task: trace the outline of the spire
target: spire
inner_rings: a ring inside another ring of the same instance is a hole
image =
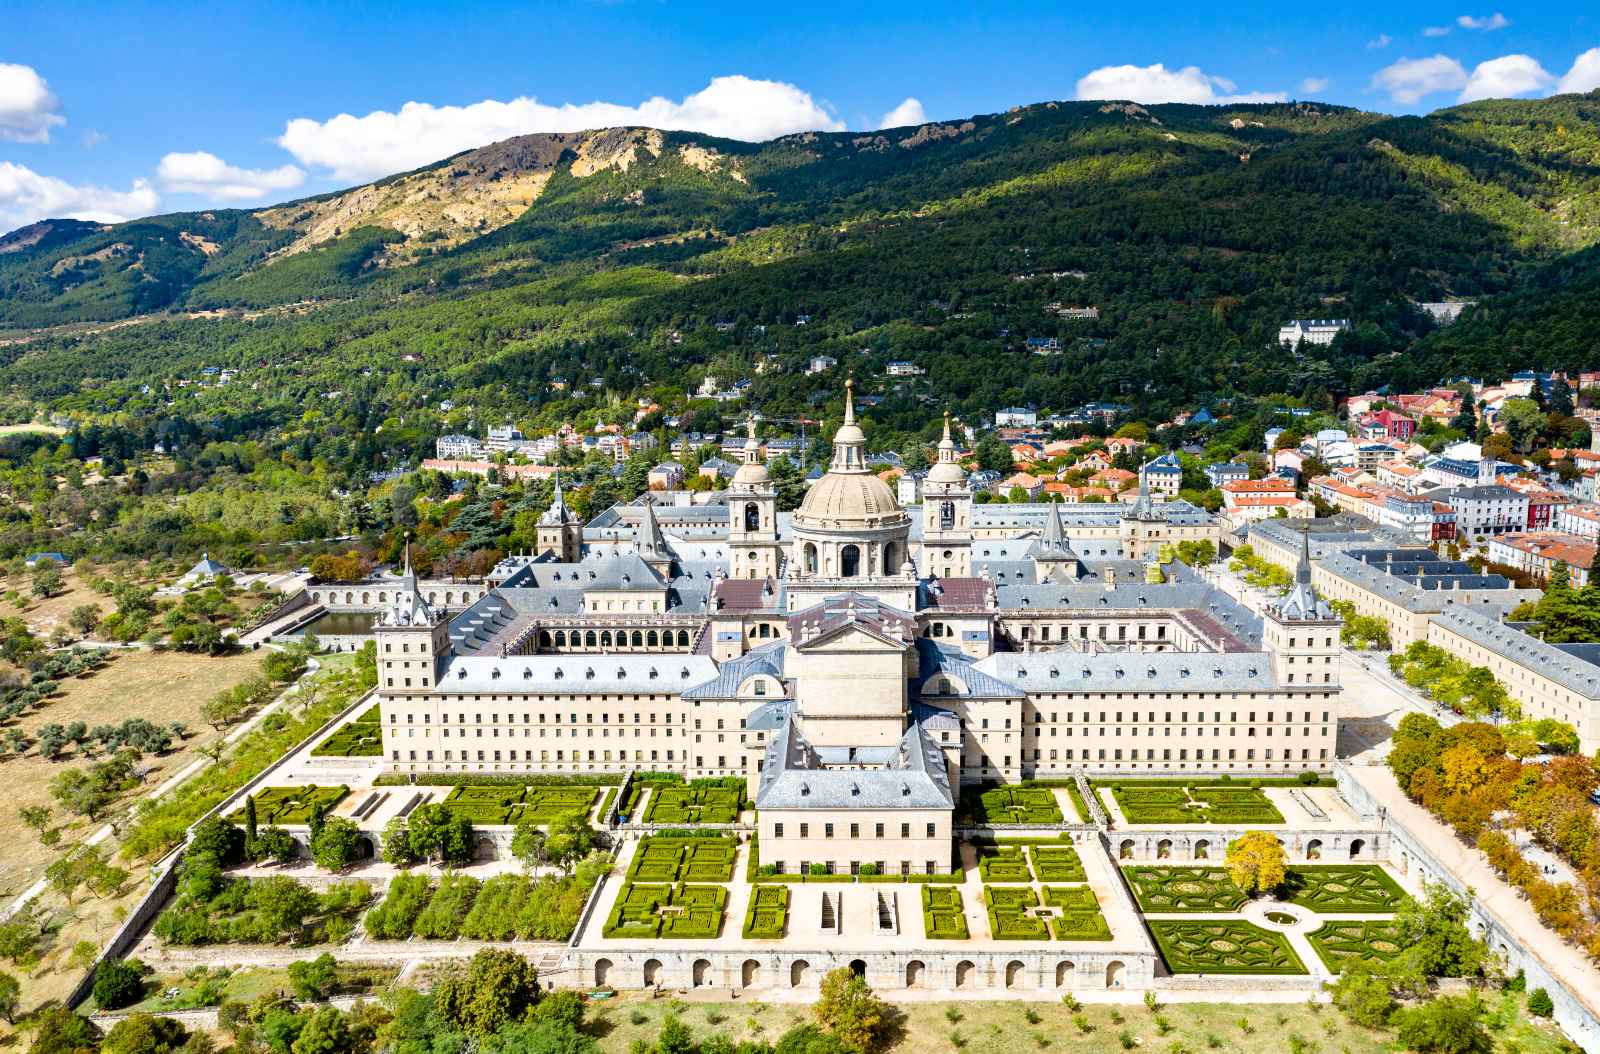
[[[546,526],[554,526],[565,525],[573,522],[573,516],[570,510],[565,504],[558,467],[554,475],[553,501],[540,520],[540,524]]]
[[[844,422],[834,436],[834,453],[830,468],[830,472],[866,472],[866,467],[864,455],[865,439],[864,434],[856,422],[853,407],[853,378],[848,378],[845,385]]]
[[[845,384],[846,389],[844,411],[844,425],[855,425],[855,419],[853,405],[853,377],[847,377]]]
[[[635,545],[637,554],[645,560],[671,560],[675,555],[663,536],[654,509],[654,502],[647,497],[644,504],[644,512]]]
[[[747,415],[747,438],[744,446],[745,462],[754,464],[759,459],[760,446],[756,436],[756,425],[754,413]]]
[[[928,481],[937,484],[959,484],[964,482],[966,477],[965,471],[957,461],[957,449],[951,434],[951,415],[947,409],[944,414],[943,435],[937,446],[937,459],[935,465],[929,470]]]
[[[1275,613],[1280,619],[1304,621],[1332,620],[1336,618],[1330,607],[1318,597],[1312,586],[1309,541],[1309,530],[1302,532],[1300,552],[1295,573],[1295,583],[1290,591],[1274,608]]]
[[[402,579],[402,588],[396,591],[394,606],[383,617],[383,624],[391,626],[429,626],[435,622],[435,613],[421,593],[412,563],[409,531],[404,549]]]
[[[1301,533],[1301,546],[1295,574],[1295,581],[1297,585],[1309,586],[1311,582],[1311,573],[1309,539],[1309,529]]]

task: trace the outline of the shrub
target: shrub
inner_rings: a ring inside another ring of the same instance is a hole
[[[110,960],[102,964],[96,971],[92,992],[96,1003],[101,1010],[117,1010],[138,1002],[143,996],[145,967],[140,961],[131,960]]]
[[[1534,989],[1528,996],[1527,1005],[1529,1013],[1537,1017],[1548,1018],[1552,1016],[1554,1011],[1554,1003],[1546,988],[1540,987]]]

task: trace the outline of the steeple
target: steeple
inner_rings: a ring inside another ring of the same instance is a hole
[[[560,480],[559,468],[554,475],[553,499],[551,504],[540,519],[540,525],[549,526],[565,525],[574,522],[575,518],[565,503]]]
[[[644,511],[640,526],[636,535],[635,548],[638,555],[647,562],[669,562],[676,558],[675,553],[665,539],[654,510],[654,503],[647,497],[644,504]]]
[[[1034,559],[1037,567],[1039,581],[1079,580],[1083,577],[1084,571],[1079,558],[1070,545],[1060,515],[1060,503],[1051,502],[1047,515],[1041,538],[1029,546],[1028,555]]]
[[[743,450],[744,461],[736,471],[732,479],[735,490],[758,487],[770,483],[770,474],[761,457],[761,447],[756,435],[755,416],[752,414],[747,417],[747,437]]]
[[[853,405],[853,378],[849,378],[845,384],[844,421],[834,437],[834,452],[830,467],[830,472],[853,473],[863,473],[867,471],[864,455],[865,439],[864,434],[856,422]]]
[[[1301,548],[1295,572],[1295,583],[1288,594],[1274,606],[1273,610],[1280,619],[1288,621],[1319,621],[1333,619],[1335,616],[1328,604],[1319,598],[1312,587],[1312,574],[1309,545],[1309,531],[1302,531],[1301,536]]]
[[[937,446],[937,459],[935,464],[930,470],[927,478],[928,482],[939,484],[960,484],[966,481],[966,473],[957,460],[957,450],[951,436],[950,415],[947,410],[944,415],[943,437]]]
[[[435,620],[435,613],[421,593],[411,560],[411,543],[408,535],[404,550],[404,558],[400,589],[396,593],[394,604],[384,616],[384,623],[390,626],[430,626]]]

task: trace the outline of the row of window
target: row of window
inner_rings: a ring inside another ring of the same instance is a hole
[[[849,823],[848,828],[848,838],[855,839],[862,837],[860,823]],[[827,822],[822,825],[823,829],[822,837],[830,839],[835,837],[835,823]],[[881,839],[886,837],[886,823],[879,822],[874,825],[873,837]],[[811,823],[801,821],[798,825],[800,839],[810,837]],[[785,823],[778,822],[773,825],[772,837],[781,838],[785,836]],[[911,838],[911,823],[901,823],[899,838]],[[935,823],[927,823],[925,837],[932,838],[937,837]]]
[[[1064,750],[1049,749],[1048,761],[1100,761],[1125,761],[1123,748],[1100,748],[1092,752],[1088,749],[1078,751],[1068,748]],[[1176,748],[1176,759],[1173,748],[1158,749],[1144,748],[1142,758],[1140,748],[1128,748],[1126,761],[1190,761],[1190,749]],[[989,766],[986,756],[963,757],[963,769],[981,769],[987,771]],[[1209,761],[1224,761],[1223,748],[1211,748]],[[1281,753],[1281,760],[1287,762],[1296,760],[1293,748],[1284,748]],[[1311,748],[1300,748],[1298,761],[1313,761]],[[1265,748],[1262,760],[1270,762],[1277,760],[1274,748]],[[1244,761],[1257,761],[1257,751],[1251,748],[1244,750]],[[1227,748],[1225,759],[1230,762],[1239,760],[1237,749]],[[1318,748],[1315,760],[1327,761],[1329,757],[1328,748]],[[1194,749],[1194,761],[1207,761],[1205,749]],[[1032,759],[1035,763],[1045,760],[1042,749],[1034,749]],[[1004,755],[1002,769],[1012,767],[1012,755]],[[1023,760],[1028,760],[1024,751]]]
[[[785,869],[786,861],[777,860],[773,862],[779,874],[809,874],[813,866],[812,862],[801,860],[795,872],[790,872]],[[912,873],[912,865],[910,861],[900,861],[897,873],[906,877]],[[848,865],[849,874],[859,876],[863,861],[850,861]],[[837,874],[836,863],[832,861],[820,862],[826,874]],[[925,861],[923,873],[931,875],[937,873],[935,860]],[[885,861],[875,861],[878,875],[890,874]]]

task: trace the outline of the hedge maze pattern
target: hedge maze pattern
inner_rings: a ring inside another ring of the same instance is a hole
[[[779,939],[785,936],[790,893],[787,885],[765,884],[752,887],[752,892],[741,935],[747,939]]]
[[[647,824],[724,824],[737,822],[743,797],[741,790],[721,786],[691,787],[653,784],[643,820]]]
[[[984,888],[991,933],[995,940],[1048,940],[1049,932],[1044,919],[1025,913],[1038,905],[1038,896],[1031,887],[1006,886]]]
[[[922,906],[926,938],[931,939],[966,940],[969,934],[964,912],[963,898],[960,889],[946,887],[924,886],[921,892]]]
[[[1028,852],[1035,872],[1042,882],[1086,882],[1086,873],[1076,849],[1071,846],[1030,846]]]
[[[508,785],[463,785],[453,788],[442,804],[450,811],[462,816],[475,826],[516,825],[526,822],[548,824],[562,814],[581,811],[588,813],[599,793],[599,788],[590,786]]]
[[[1133,890],[1140,909],[1148,913],[1200,912],[1223,913],[1236,911],[1246,903],[1248,897],[1232,880],[1224,868],[1130,866],[1123,870]]]
[[[968,803],[972,822],[980,825],[995,823],[1022,824],[1058,824],[1063,822],[1063,816],[1053,792],[1045,787],[996,787],[984,791]]]
[[[313,756],[357,757],[382,755],[380,706],[374,705],[350,722],[337,729],[323,740],[312,752]]]
[[[713,939],[720,936],[728,892],[721,886],[700,885],[630,884],[624,886],[602,931],[605,937],[621,939]]]
[[[1033,877],[1022,847],[1010,845],[981,845],[976,848],[981,879],[986,883],[1031,882]]]
[[[1225,785],[1201,785],[1191,786],[1147,785],[1132,782],[1109,785],[1128,824],[1190,824],[1206,823],[1236,825],[1282,824],[1285,819],[1259,788]]]
[[[1175,974],[1306,974],[1307,970],[1284,937],[1241,920],[1149,920],[1148,924],[1168,969]]]
[[[1380,920],[1361,921],[1330,921],[1308,935],[1308,939],[1315,951],[1332,972],[1342,972],[1348,964],[1354,961],[1362,961],[1379,967],[1398,957],[1405,950],[1400,935],[1393,922]]]
[[[628,881],[647,883],[724,883],[732,880],[737,846],[731,838],[693,838],[658,836],[644,838],[634,856],[628,874]]]
[[[1065,887],[1045,886],[1043,892],[1044,903],[1048,907],[1057,909],[1059,914],[1052,916],[1049,921],[1052,934],[1058,941],[1087,941],[1110,940],[1113,935],[1101,912],[1097,898],[1092,889],[1086,886]]]
[[[343,785],[328,787],[311,785],[302,787],[281,787],[265,788],[253,795],[258,823],[265,825],[304,824],[308,822],[314,808],[321,804],[328,812],[349,794],[349,788]],[[243,807],[227,817],[236,822],[243,822],[245,815]]]
[[[1395,912],[1404,897],[1404,893],[1382,867],[1375,865],[1301,865],[1289,868],[1286,882],[1281,892],[1283,899],[1321,913],[1382,914]]]

